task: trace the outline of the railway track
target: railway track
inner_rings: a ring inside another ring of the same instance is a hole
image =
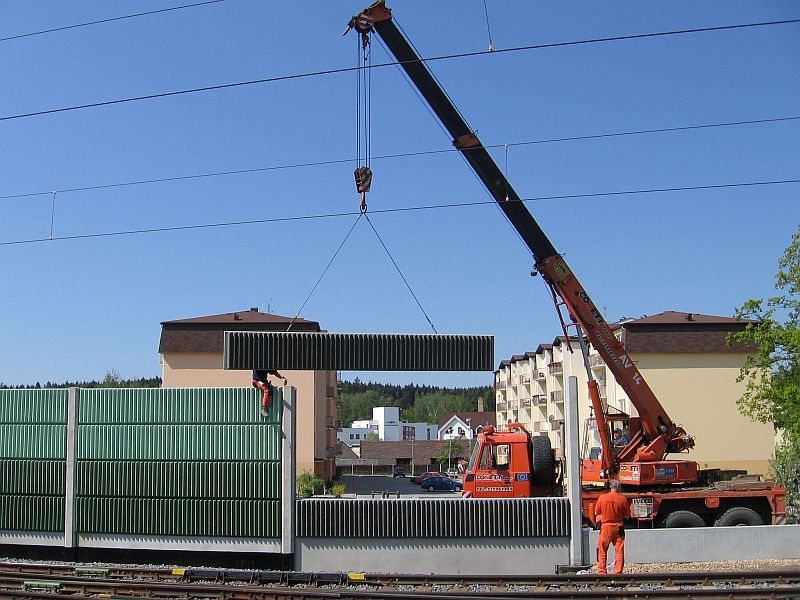
[[[418,598],[467,599],[486,598],[626,598],[800,598],[800,571],[647,574],[614,576],[582,575],[522,576],[447,576],[316,573],[190,568],[157,568],[122,566],[86,566],[6,562],[0,564],[0,598],[50,598],[67,595],[71,599],[104,597],[121,598],[199,598],[237,600],[308,598],[330,599],[397,598],[412,600]]]

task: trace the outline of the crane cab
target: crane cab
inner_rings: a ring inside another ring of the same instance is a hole
[[[507,498],[541,496],[551,495],[555,463],[550,445],[549,438],[541,436],[531,436],[525,427],[518,423],[513,423],[505,430],[496,430],[492,427],[487,427],[478,437],[467,467],[464,479],[464,495],[468,497],[481,498]]]

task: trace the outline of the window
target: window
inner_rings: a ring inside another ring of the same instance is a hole
[[[463,428],[459,427],[458,430],[458,434],[462,436],[465,435],[466,432],[465,431]]]
[[[510,464],[510,446],[506,444],[502,444],[493,446],[494,454],[494,468],[499,469],[508,469]]]
[[[351,440],[355,439],[355,438],[354,434],[349,434],[349,439]]]

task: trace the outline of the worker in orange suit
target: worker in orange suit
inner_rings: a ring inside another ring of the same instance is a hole
[[[611,480],[610,485],[610,491],[599,496],[595,506],[595,522],[600,528],[600,534],[598,542],[598,573],[607,575],[607,553],[609,545],[613,544],[615,549],[614,574],[621,574],[624,566],[624,542],[625,538],[624,525],[624,520],[630,516],[630,501],[620,493],[621,485],[618,480]]]
[[[276,370],[253,369],[253,386],[259,389],[263,392],[261,408],[260,412],[263,416],[268,417],[270,408],[271,408],[273,399],[273,387],[269,379],[270,375],[283,379],[283,385],[287,385],[287,380]]]

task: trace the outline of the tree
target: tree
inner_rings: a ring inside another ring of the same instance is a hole
[[[799,519],[800,483],[797,476],[800,471],[800,359],[800,246],[800,227],[780,260],[775,286],[780,294],[766,300],[749,300],[736,310],[736,318],[752,320],[743,331],[731,334],[728,339],[729,343],[745,343],[755,347],[755,354],[747,355],[737,380],[746,382],[746,389],[737,404],[741,412],[759,422],[773,423],[783,436],[776,449],[772,467],[776,479],[787,486],[787,509],[794,520]]]
[[[437,462],[441,465],[448,462],[448,469],[451,469],[451,459],[459,456],[464,449],[464,446],[458,440],[450,439],[445,442],[439,455],[437,458]]]
[[[106,372],[105,377],[99,387],[106,388],[117,388],[122,387],[122,380],[119,374],[116,370],[113,369]]]

